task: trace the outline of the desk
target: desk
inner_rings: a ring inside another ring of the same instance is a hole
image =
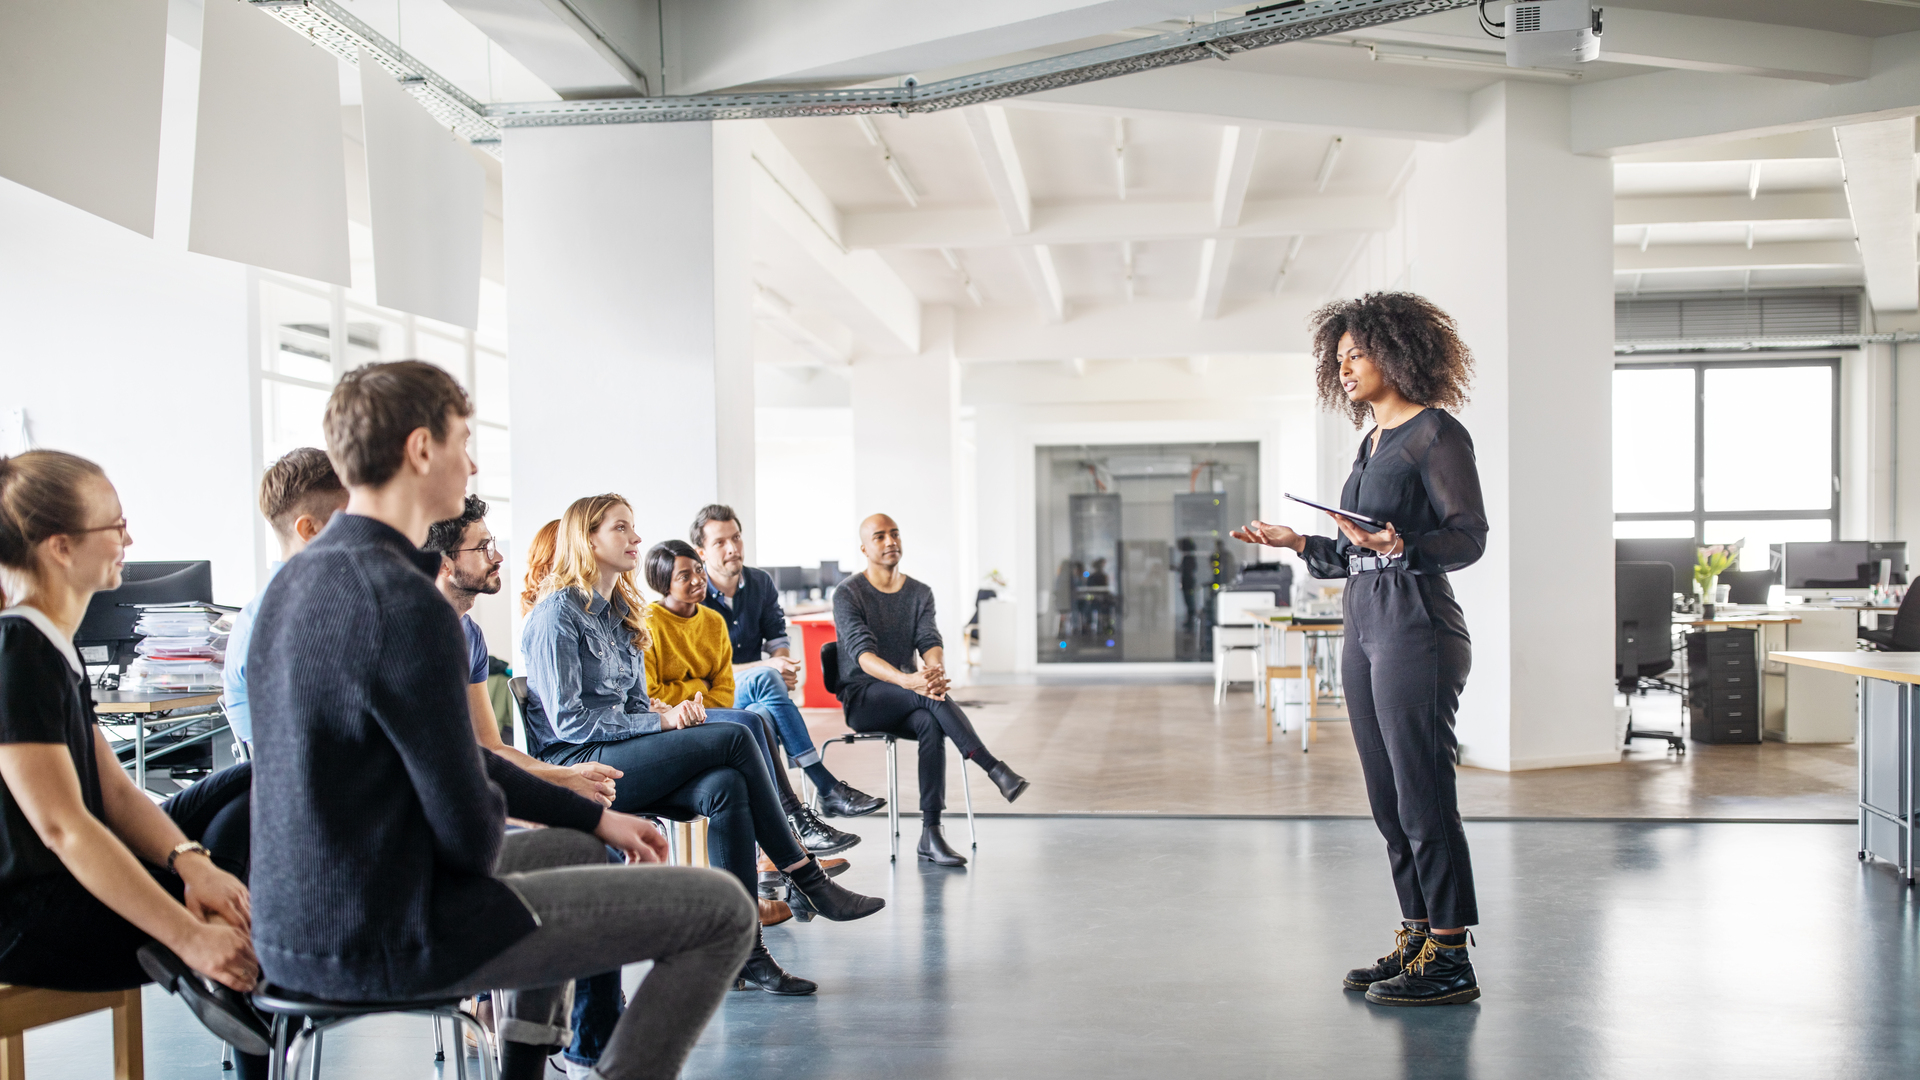
[[[1914,880],[1915,858],[1916,759],[1920,753],[1920,653],[1822,652],[1771,652],[1768,658],[1792,667],[1857,679],[1858,825],[1858,856],[1863,859],[1871,855],[1893,863],[1911,888]]]
[[[1258,638],[1255,652],[1260,694],[1263,703],[1267,743],[1273,742],[1274,714],[1271,679],[1302,679],[1307,714],[1302,733],[1302,751],[1306,752],[1308,742],[1320,717],[1314,640],[1327,641],[1344,636],[1344,620],[1321,621],[1323,617],[1295,616],[1290,608],[1249,608],[1246,613],[1253,618]],[[1286,665],[1291,651],[1285,639],[1288,634],[1300,634],[1300,665]],[[1276,640],[1280,643],[1280,665],[1269,665],[1271,647]],[[1331,668],[1337,681],[1338,666]]]
[[[1760,666],[1761,729],[1763,738],[1793,743],[1844,743],[1854,739],[1854,687],[1851,678],[1807,667],[1794,668],[1771,661]],[[1856,646],[1858,610],[1805,604],[1786,609],[1753,608],[1719,614],[1713,621],[1686,615],[1675,616],[1676,625],[1710,631],[1734,628],[1758,629],[1759,651],[1763,657],[1776,652],[1852,651]]]
[[[148,736],[165,736],[213,718],[219,720],[214,726],[167,746],[164,753],[208,739],[227,727],[224,715],[217,707],[222,694],[215,692],[157,692],[105,690],[93,689],[96,714],[131,716],[135,731],[133,769],[136,785],[145,791],[149,757],[146,748]],[[164,721],[183,709],[194,711],[172,724],[149,733],[148,724],[154,721]]]

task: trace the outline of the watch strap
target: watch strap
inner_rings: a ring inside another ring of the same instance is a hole
[[[195,853],[211,858],[211,853],[204,845],[197,841],[189,840],[176,846],[169,852],[166,862],[166,869],[177,876],[176,861],[180,855]]]

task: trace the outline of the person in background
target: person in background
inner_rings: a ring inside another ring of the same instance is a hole
[[[247,1080],[267,1076],[267,1028],[241,995],[255,987],[260,969],[250,941],[248,796],[253,766],[245,762],[216,772],[157,806],[128,776],[97,724],[91,692],[72,640],[94,593],[119,587],[130,535],[117,492],[97,464],[64,452],[37,450],[0,459],[0,736],[0,980],[17,985],[84,992],[132,989],[152,979],[181,997],[212,1032],[238,1050],[238,1073]]]
[[[624,497],[610,493],[578,499],[564,513],[554,568],[546,583],[550,590],[525,622],[523,644],[529,688],[527,735],[534,754],[554,764],[597,760],[620,768],[614,807],[632,813],[658,813],[678,819],[707,817],[709,857],[714,866],[724,868],[750,893],[756,890],[755,847],[763,848],[818,913],[836,922],[863,918],[883,909],[886,901],[853,893],[832,882],[816,857],[808,855],[789,830],[760,748],[743,724],[707,724],[700,694],[673,707],[656,706],[646,693],[646,604],[632,578],[641,558],[631,507]],[[740,982],[780,995],[811,995],[818,985],[783,971],[757,934],[752,952],[739,971]]]
[[[734,707],[755,712],[772,722],[793,764],[799,765],[820,793],[821,812],[828,817],[860,817],[885,807],[885,800],[865,794],[835,777],[825,764],[792,697],[802,664],[792,658],[785,618],[772,577],[764,570],[745,566],[741,524],[732,508],[716,503],[703,508],[693,521],[690,540],[704,561],[709,587],[702,603],[722,617],[732,649]]]
[[[310,446],[291,450],[268,467],[262,478],[258,501],[261,513],[273,529],[280,551],[280,559],[269,566],[268,583],[290,559],[305,549],[347,501],[347,495],[324,451]],[[247,654],[252,628],[265,588],[245,605],[234,619],[223,668],[223,709],[236,742],[251,755],[252,721],[247,685]]]
[[[519,612],[523,618],[529,614],[539,601],[541,587],[551,573],[555,557],[558,532],[561,522],[558,518],[545,523],[537,532],[527,546],[525,574],[519,600]]]
[[[899,526],[884,513],[867,517],[860,527],[861,546],[868,563],[864,572],[841,583],[833,598],[839,653],[841,693],[848,725],[855,731],[882,731],[917,740],[919,748],[919,783],[923,829],[917,848],[918,857],[943,866],[963,866],[967,860],[947,846],[941,828],[946,772],[945,739],[951,739],[964,756],[982,767],[1009,803],[1015,801],[1030,783],[988,752],[962,709],[948,698],[942,639],[936,624],[933,590],[899,571],[902,549]]]
[[[401,361],[361,366],[336,382],[324,415],[329,455],[349,491],[348,507],[270,586],[258,612],[249,654],[258,750],[254,943],[267,979],[282,990],[351,1003],[493,994],[502,1080],[536,1080],[547,1073],[549,1055],[568,1041],[572,982],[645,959],[655,963],[593,1072],[604,1080],[667,1080],[676,1076],[752,945],[754,907],[735,882],[704,868],[606,866],[609,845],[634,862],[660,862],[667,844],[653,826],[539,779],[475,743],[467,694],[467,664],[458,619],[433,583],[443,556],[418,551],[432,523],[462,514],[466,484],[477,470],[466,452],[472,403],[450,375],[425,361]],[[507,816],[550,826],[506,834]]]
[[[654,546],[647,555],[645,569],[647,584],[663,598],[650,608],[647,625],[652,640],[645,653],[649,698],[670,707],[699,695],[709,720],[732,721],[748,726],[760,744],[792,832],[808,851],[819,856],[837,853],[860,843],[860,836],[833,828],[799,800],[772,750],[770,726],[763,715],[737,708],[732,646],[723,617],[702,604],[707,592],[707,575],[697,551],[677,538]]]

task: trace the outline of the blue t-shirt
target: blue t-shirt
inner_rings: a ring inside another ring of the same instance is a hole
[[[466,638],[469,657],[469,683],[474,684],[485,683],[489,677],[490,671],[489,654],[483,633],[471,616],[462,614],[461,623]]]

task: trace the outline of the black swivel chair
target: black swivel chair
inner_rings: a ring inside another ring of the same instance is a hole
[[[890,861],[897,861],[900,831],[897,756],[897,736],[886,732],[851,732],[845,735],[828,738],[821,743],[822,765],[828,747],[836,742],[851,745],[858,742],[879,741],[885,745],[888,780],[888,800],[891,846]],[[820,648],[819,669],[825,689],[838,698],[841,685],[839,675],[839,653],[837,641],[829,641]],[[963,756],[960,769],[967,812],[970,847],[977,851],[977,836],[966,761]]]
[[[1896,613],[1891,630],[1859,630],[1856,636],[1876,651],[1905,652],[1920,652],[1920,602],[1915,599],[1920,589],[1909,588]]]
[[[1678,733],[1635,729],[1632,720],[1632,697],[1649,689],[1675,690],[1673,686],[1656,678],[1674,667],[1672,639],[1673,569],[1667,562],[1617,562],[1616,567],[1616,678],[1620,691],[1626,695],[1629,711],[1627,742],[1640,738],[1663,740],[1678,754],[1685,755],[1685,741]]]
[[[1770,587],[1779,580],[1775,572],[1771,570],[1753,571],[1727,571],[1720,574],[1720,582],[1729,586],[1728,603],[1738,605],[1766,605]]]

